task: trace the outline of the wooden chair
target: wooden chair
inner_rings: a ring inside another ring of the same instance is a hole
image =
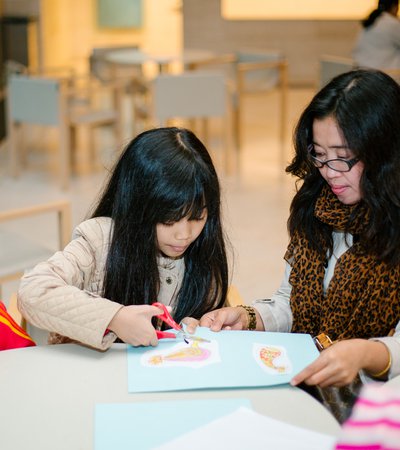
[[[158,125],[165,125],[170,119],[192,119],[190,127],[194,126],[193,120],[197,118],[202,120],[203,128],[203,139],[207,144],[208,138],[208,132],[207,121],[212,118],[219,117],[223,123],[224,161],[225,168],[229,172],[231,168],[231,135],[232,131],[228,105],[227,84],[224,76],[220,73],[194,71],[188,71],[177,75],[161,74],[154,79],[152,96],[153,106],[153,114]]]
[[[58,148],[58,164],[59,176],[62,188],[68,188],[71,172],[74,138],[74,133],[78,129],[86,130],[89,139],[88,152],[83,148],[79,149],[82,154],[81,159],[85,165],[83,171],[87,171],[93,161],[94,150],[93,131],[96,127],[112,124],[118,146],[122,141],[121,95],[122,85],[117,81],[113,87],[112,106],[93,106],[92,102],[93,94],[98,94],[101,87],[93,84],[92,80],[80,81],[79,85],[70,86],[69,82],[61,79],[23,75],[11,75],[8,80],[7,91],[7,125],[11,172],[12,176],[18,176],[21,168],[21,155],[22,151],[20,143],[21,133],[21,125],[30,124],[56,127],[59,131]]]
[[[352,59],[348,58],[330,55],[321,55],[319,59],[319,75],[318,84],[317,88],[319,89],[326,85],[330,81],[336,76],[341,74],[352,70],[356,67],[356,63]]]
[[[287,112],[287,94],[288,90],[287,69],[287,63],[286,59],[282,53],[278,51],[266,51],[245,50],[232,53],[219,55],[199,62],[190,64],[188,68],[192,70],[201,70],[208,69],[221,71],[226,77],[228,81],[229,91],[232,99],[231,104],[233,117],[234,143],[239,150],[243,147],[243,118],[245,98],[250,95],[264,93],[266,93],[274,89],[279,89],[280,116],[279,123],[279,136],[281,144],[282,166],[284,165],[284,152],[286,132]]]
[[[2,287],[5,283],[19,279],[23,275],[24,271],[32,267],[39,262],[47,259],[56,251],[65,247],[70,240],[71,234],[71,206],[69,201],[62,200],[21,208],[3,211],[0,211],[0,246],[1,250],[0,255],[0,298],[2,298]],[[47,214],[56,214],[57,218],[56,222],[57,226],[58,244],[54,249],[36,240],[34,231],[28,235],[17,232],[16,222],[19,220],[32,218]]]
[[[279,108],[280,112],[279,127],[279,136],[281,147],[281,153],[280,164],[283,168],[285,164],[285,156],[287,113],[288,79],[287,72],[288,65],[285,56],[279,51],[238,51],[236,54],[237,97],[237,105],[235,110],[236,118],[234,123],[234,127],[237,132],[237,140],[241,147],[243,140],[243,105],[246,96],[263,93],[267,93],[274,89],[279,89]]]

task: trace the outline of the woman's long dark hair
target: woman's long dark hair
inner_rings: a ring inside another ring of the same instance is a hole
[[[363,27],[365,28],[369,28],[383,12],[389,12],[392,8],[397,7],[398,7],[399,3],[399,0],[379,0],[377,8],[370,13],[368,17],[361,21]]]
[[[202,217],[206,206],[208,215],[206,223],[200,235],[189,247],[184,254],[185,272],[174,313],[175,320],[179,321],[186,316],[199,318],[205,313],[224,304],[226,299],[228,280],[228,267],[220,214],[220,188],[218,178],[209,154],[199,139],[191,131],[181,128],[170,127],[150,130],[140,134],[128,144],[113,171],[103,194],[92,216],[96,217],[105,216],[113,219],[113,232],[106,264],[103,296],[124,305],[152,304],[157,299],[160,283],[157,261],[158,252],[156,232],[156,224],[175,222],[186,216],[195,219]]]
[[[309,161],[308,148],[313,140],[312,126],[315,119],[320,120],[329,117],[335,119],[347,145],[365,166],[360,181],[362,199],[358,206],[367,209],[370,219],[360,238],[369,253],[381,260],[393,265],[400,265],[400,87],[391,77],[379,71],[373,70],[355,70],[336,77],[317,94],[301,115],[294,134],[295,157],[285,171],[298,177],[303,182],[292,202],[288,225],[289,233],[292,237],[296,230],[304,233],[314,249],[328,248],[332,250],[331,228],[314,218],[314,206],[322,188],[326,183],[315,166]]]

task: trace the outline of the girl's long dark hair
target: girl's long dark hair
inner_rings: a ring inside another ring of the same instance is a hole
[[[305,234],[314,249],[332,249],[332,230],[314,217],[314,206],[322,188],[326,183],[317,169],[310,161],[307,150],[313,139],[312,128],[314,120],[330,117],[335,119],[347,145],[365,166],[360,181],[362,199],[358,206],[367,209],[370,218],[360,238],[369,253],[392,265],[400,264],[400,86],[388,75],[376,70],[355,70],[336,77],[317,94],[301,115],[294,133],[295,157],[285,171],[298,177],[302,184],[292,202],[288,225],[289,233],[292,237],[296,230]]]
[[[210,310],[223,306],[226,299],[228,280],[228,269],[225,244],[221,223],[220,188],[218,178],[209,154],[199,139],[191,131],[181,128],[170,127],[150,130],[140,134],[128,144],[116,165],[92,217],[106,216],[113,219],[113,231],[106,266],[103,296],[124,305],[150,304],[156,301],[160,286],[159,272],[157,262],[158,250],[155,226],[160,223],[171,223],[189,215],[193,219],[199,219],[207,208],[208,217],[204,228],[199,236],[184,253],[185,272],[173,317],[178,321],[187,316],[198,318]]]
[[[382,13],[390,11],[393,7],[397,7],[399,3],[399,0],[379,0],[378,5],[378,7],[370,13],[368,17],[361,21],[361,23],[364,28],[368,28],[373,25],[373,24]]]

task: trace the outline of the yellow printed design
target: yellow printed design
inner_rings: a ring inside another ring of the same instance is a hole
[[[194,362],[206,360],[211,354],[210,350],[203,348],[199,347],[199,343],[195,341],[190,346],[186,346],[182,348],[175,350],[168,354],[163,355],[159,354],[154,355],[147,361],[151,365],[159,365],[165,362]]]

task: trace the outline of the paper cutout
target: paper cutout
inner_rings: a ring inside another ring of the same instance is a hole
[[[175,345],[171,348],[160,350],[152,350],[145,353],[141,357],[140,362],[143,366],[156,368],[159,367],[172,367],[183,366],[193,368],[200,368],[210,364],[217,363],[221,361],[218,347],[218,343],[215,341],[205,342],[190,341],[190,343],[181,342]]]
[[[263,344],[257,343],[253,343],[253,355],[258,365],[269,374],[274,375],[280,375],[287,374],[292,372],[292,365],[288,357],[286,348],[281,346],[274,346]]]

